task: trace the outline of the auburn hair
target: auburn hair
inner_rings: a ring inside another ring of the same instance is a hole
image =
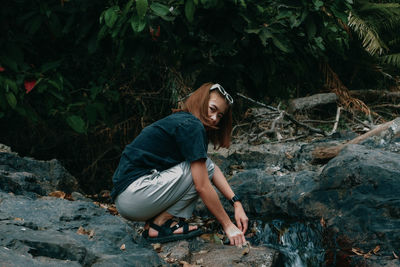
[[[209,141],[213,143],[214,147],[218,148],[220,147],[229,148],[231,140],[232,122],[232,107],[228,103],[228,107],[225,113],[219,122],[217,127],[213,126],[209,117],[208,116],[208,107],[210,96],[210,89],[213,83],[206,83],[202,85],[188,97],[184,103],[182,108],[177,109],[173,109],[173,112],[183,111],[192,113],[196,117],[201,121],[206,128]]]

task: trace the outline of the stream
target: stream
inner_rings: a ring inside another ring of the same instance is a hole
[[[323,266],[325,258],[325,251],[323,247],[323,229],[319,222],[312,223],[310,222],[287,222],[283,220],[276,220],[264,221],[257,221],[257,240],[253,240],[260,245],[264,245],[277,250],[281,253],[278,265],[288,267],[308,267]]]

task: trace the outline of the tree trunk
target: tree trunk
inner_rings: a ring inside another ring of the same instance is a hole
[[[311,96],[294,99],[290,101],[288,112],[293,113],[300,110],[304,110],[311,109],[317,106],[335,103],[336,102],[338,98],[335,93],[322,93],[320,94],[316,94]]]

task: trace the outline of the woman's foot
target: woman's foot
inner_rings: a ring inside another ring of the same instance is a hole
[[[153,219],[150,220],[150,221],[146,222],[145,229],[146,230],[148,230],[148,236],[151,237],[157,237],[159,231],[150,226],[151,220],[153,222],[152,223],[160,227],[165,224],[168,220],[174,219],[174,216],[165,211],[158,215]],[[184,231],[183,227],[180,227],[174,231],[173,230],[173,234],[182,234]],[[177,224],[179,219],[175,218],[175,219],[169,226],[169,227],[173,227]],[[189,226],[188,232],[193,231],[197,229],[197,226]]]
[[[182,219],[178,220],[172,220],[173,216],[167,216],[168,220],[158,220],[157,221],[158,217],[153,220],[155,221],[149,221],[145,226],[145,230],[142,235],[149,241],[155,243],[162,243],[192,238],[202,234],[202,230],[198,229],[197,226],[189,226],[187,222]]]
[[[158,231],[150,226],[147,222],[144,229],[148,229],[148,233],[149,237],[157,237],[158,235]],[[183,232],[183,227],[184,226],[180,227],[174,231],[173,230],[173,234],[182,234]],[[189,232],[193,231],[198,229],[197,225],[189,225]],[[170,227],[176,226],[175,225],[179,222],[177,221],[173,221]],[[160,225],[159,225],[154,222],[154,224],[158,225],[159,226],[163,225],[163,223]]]

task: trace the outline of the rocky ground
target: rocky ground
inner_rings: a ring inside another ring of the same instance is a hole
[[[150,244],[141,237],[140,231],[143,224],[129,222],[117,215],[114,207],[107,203],[108,197],[103,197],[103,204],[83,195],[79,190],[77,181],[61,165],[57,160],[47,161],[39,161],[29,158],[22,158],[3,145],[0,154],[0,258],[1,266],[138,266],[217,266],[271,266],[278,261],[279,252],[263,246],[238,248],[221,244],[222,237],[211,232],[193,240],[176,242],[163,245],[157,244]]]
[[[106,203],[107,197],[94,200],[82,195],[76,181],[60,164],[57,160],[43,161],[20,157],[4,145],[0,152],[0,257],[2,266],[129,266],[283,266],[400,266],[400,194],[400,139],[394,128],[393,134],[383,134],[370,137],[362,142],[344,147],[337,156],[327,162],[314,162],[312,153],[316,147],[342,144],[353,138],[355,134],[346,132],[315,140],[256,145],[236,144],[228,150],[210,151],[210,155],[226,174],[236,193],[240,195],[251,224],[247,237],[251,244],[241,249],[221,244],[221,230],[199,200],[196,215],[204,219],[193,223],[200,223],[208,231],[207,235],[188,241],[173,242],[163,245],[146,243],[140,236],[142,224],[129,222],[116,215],[112,205]],[[290,261],[284,248],[291,246],[310,254],[316,243],[323,262],[304,261],[304,257],[297,257],[298,261]],[[319,234],[312,234],[303,226],[315,222]],[[230,205],[223,199],[224,207],[232,213]],[[281,222],[292,225],[286,229]]]
[[[319,221],[322,227],[325,256],[325,264],[329,266],[400,266],[399,256],[400,252],[400,182],[400,125],[397,123],[389,130],[368,138],[357,144],[345,145],[338,155],[326,163],[315,162],[312,152],[318,147],[336,146],[345,143],[354,138],[354,133],[342,132],[330,137],[307,142],[268,144],[246,147],[239,143],[223,153],[213,155],[215,161],[220,164],[225,173],[231,173],[230,183],[236,193],[242,197],[244,206],[251,218],[282,218],[288,221]],[[203,208],[200,214],[204,215],[208,212]]]

